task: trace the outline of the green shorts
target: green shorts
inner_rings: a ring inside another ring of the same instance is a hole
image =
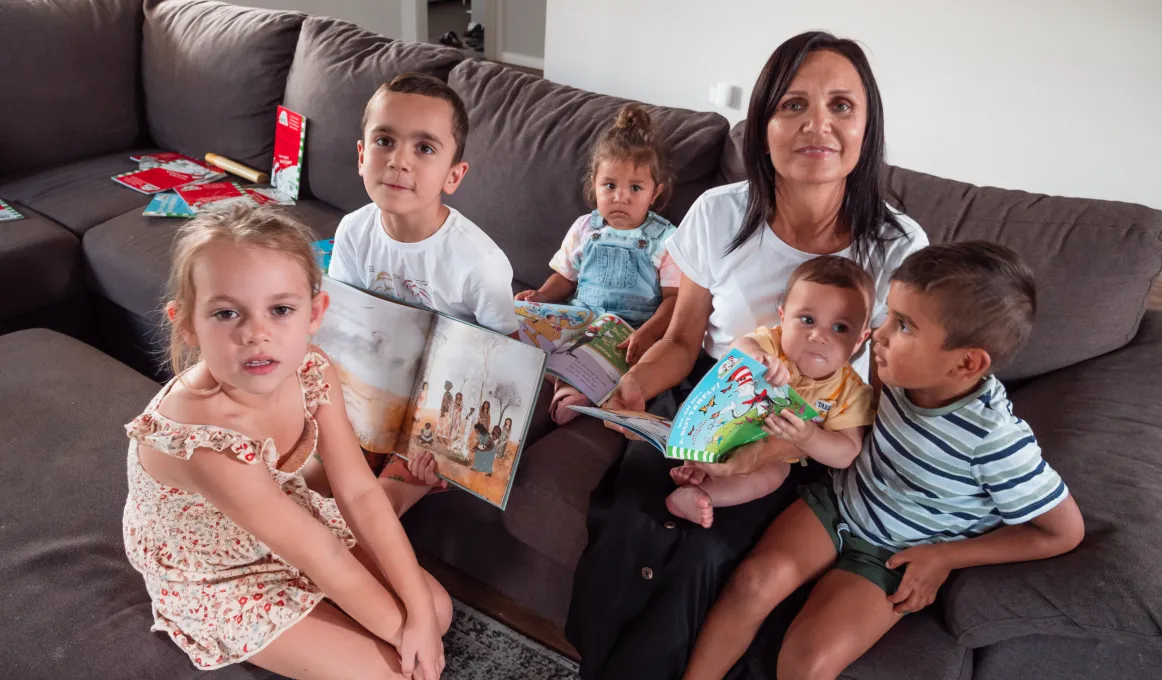
[[[895,552],[872,544],[852,535],[849,527],[839,514],[836,497],[830,485],[830,478],[826,478],[799,489],[800,495],[827,530],[835,547],[838,557],[832,567],[862,576],[877,585],[888,595],[895,593],[901,582],[904,570],[887,568],[886,562]]]

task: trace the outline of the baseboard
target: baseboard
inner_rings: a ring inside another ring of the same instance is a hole
[[[544,61],[543,57],[535,57],[528,55],[512,52],[502,51],[499,56],[499,62],[516,66],[544,71]]]

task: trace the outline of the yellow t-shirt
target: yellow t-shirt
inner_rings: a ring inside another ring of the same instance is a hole
[[[848,363],[828,378],[816,380],[802,375],[797,367],[787,359],[781,348],[781,327],[761,327],[747,337],[757,342],[766,353],[776,356],[787,365],[791,376],[789,384],[806,402],[814,407],[821,415],[812,421],[827,430],[840,430],[871,425],[875,418],[872,388],[865,383]]]

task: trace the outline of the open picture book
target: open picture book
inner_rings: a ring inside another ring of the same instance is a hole
[[[518,301],[515,303],[519,324],[518,334],[522,342],[542,349],[548,356],[545,372],[573,386],[595,404],[603,404],[622,377],[629,369],[625,350],[616,347],[629,338],[634,329],[623,320],[612,314],[599,315],[586,307]]]
[[[569,407],[578,412],[617,424],[639,436],[670,458],[715,463],[724,461],[734,449],[768,437],[761,425],[767,416],[788,409],[802,420],[812,420],[820,414],[788,386],[772,387],[763,377],[767,369],[763,364],[738,350],[731,350],[702,378],[681,407],[672,421],[647,413],[574,406]]]
[[[380,297],[325,277],[323,287],[332,302],[313,341],[326,352],[338,369],[348,416],[362,447],[371,453],[394,453],[406,458],[428,450],[436,458],[438,473],[451,484],[505,509],[543,378],[546,356],[542,351],[505,336],[441,314]]]

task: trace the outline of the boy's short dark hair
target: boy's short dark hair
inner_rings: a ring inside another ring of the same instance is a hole
[[[382,84],[368,101],[365,107],[361,124],[361,135],[365,134],[371,103],[380,95],[390,92],[405,94],[416,94],[440,99],[449,103],[452,108],[452,130],[456,146],[453,163],[462,162],[469,125],[467,110],[461,98],[448,84],[432,76],[416,73],[407,73],[398,76],[390,82]]]
[[[865,300],[865,316],[863,320],[865,326],[872,316],[875,302],[875,284],[870,274],[856,262],[848,258],[835,255],[825,255],[813,258],[799,265],[790,275],[786,289],[788,294],[797,282],[806,281],[860,292]]]
[[[990,354],[993,372],[1006,365],[1024,345],[1031,333],[1036,309],[1036,292],[1033,274],[1016,253],[1002,245],[981,241],[932,245],[910,255],[893,275],[892,280],[911,286],[937,300],[937,315],[946,335],[944,348],[949,350],[971,347],[982,348]]]

